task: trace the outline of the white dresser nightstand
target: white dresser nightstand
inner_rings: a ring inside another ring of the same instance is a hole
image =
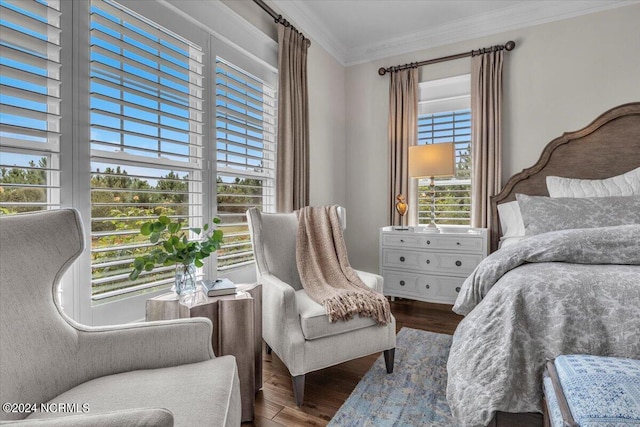
[[[432,233],[394,230],[390,227],[383,227],[380,231],[380,273],[384,278],[384,296],[401,297],[430,302],[449,304],[454,303],[461,286],[465,279],[488,253],[487,229],[473,228],[458,232],[438,232]]]

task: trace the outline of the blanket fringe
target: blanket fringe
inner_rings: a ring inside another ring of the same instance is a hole
[[[391,317],[389,304],[385,297],[381,295],[374,298],[370,295],[357,292],[345,292],[327,299],[323,302],[323,306],[328,314],[330,323],[339,320],[350,320],[356,314],[366,317],[370,317],[376,320],[378,324],[384,325],[391,321]]]

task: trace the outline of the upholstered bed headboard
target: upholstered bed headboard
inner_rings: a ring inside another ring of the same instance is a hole
[[[531,167],[512,176],[499,194],[491,198],[492,219],[491,224],[491,251],[496,251],[501,234],[497,205],[506,202],[515,200],[515,193],[533,195],[548,196],[546,181],[547,175],[585,179],[601,179],[622,174],[640,166],[640,102],[634,102],[613,108],[601,115],[583,129],[573,132],[568,132],[553,140],[546,146],[537,162]]]

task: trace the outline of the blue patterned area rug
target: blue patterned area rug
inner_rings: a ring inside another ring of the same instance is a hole
[[[379,357],[329,423],[330,427],[356,427],[425,426],[452,427],[456,425],[452,417],[446,399],[446,389],[447,379],[446,364],[452,339],[450,335],[440,334],[407,328],[402,328],[397,335],[394,374],[386,374],[383,355]]]

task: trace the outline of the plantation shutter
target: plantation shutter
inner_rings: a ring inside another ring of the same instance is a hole
[[[418,119],[418,144],[434,144],[444,142],[454,142],[456,158],[456,176],[449,179],[437,179],[435,188],[436,192],[436,223],[443,224],[470,225],[471,191],[471,110],[467,109],[420,115]],[[428,179],[419,179],[418,184],[418,224],[426,224],[430,223],[431,192]]]
[[[184,228],[202,226],[203,110],[203,53],[200,47],[115,2],[107,0],[93,0],[91,4],[90,54],[91,58],[90,81],[91,179],[92,299],[96,301],[160,289],[173,281],[175,266],[160,267],[151,272],[143,272],[133,284],[128,278],[133,258],[149,250],[148,240],[139,236],[139,225],[160,213],[183,220]]]
[[[60,206],[59,173],[60,115],[60,0],[35,1],[31,0],[3,0],[0,5],[0,214],[5,214],[45,209]]]
[[[269,84],[221,58],[216,58],[216,67],[217,205],[225,237],[223,246],[218,253],[218,272],[253,263],[253,256],[245,211],[251,207],[257,207],[266,212],[275,212],[275,180],[276,114],[275,88]]]

